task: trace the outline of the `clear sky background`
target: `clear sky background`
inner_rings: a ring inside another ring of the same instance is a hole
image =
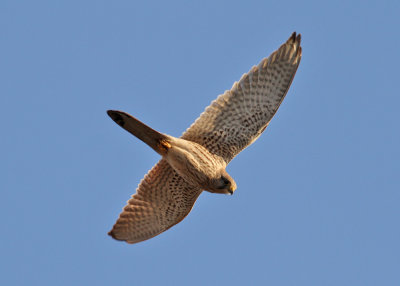
[[[4,1],[0,1],[0,129],[0,221],[0,285],[364,285],[400,285],[400,183],[399,71],[400,59],[400,1],[54,1]],[[156,129],[178,137],[217,96],[227,89],[254,65],[279,47],[294,31],[302,34],[303,58],[288,95],[270,125],[260,139],[234,159],[227,169],[239,186],[233,196],[202,194],[188,217],[170,230],[148,241],[131,245],[113,240],[107,234],[142,177],[160,158],[149,147],[117,126],[106,114],[106,109],[119,109],[130,113]]]

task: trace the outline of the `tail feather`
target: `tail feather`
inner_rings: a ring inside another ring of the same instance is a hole
[[[165,146],[168,141],[168,136],[158,132],[151,128],[132,116],[122,111],[108,110],[107,113],[112,119],[114,121],[120,126],[144,142],[148,145],[154,150],[161,155],[166,152]]]

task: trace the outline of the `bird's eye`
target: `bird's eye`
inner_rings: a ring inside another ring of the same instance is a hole
[[[226,178],[223,176],[221,176],[221,180],[223,181],[225,185],[229,185],[230,183],[230,181]]]

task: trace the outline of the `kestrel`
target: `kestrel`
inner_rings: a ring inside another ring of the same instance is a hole
[[[226,171],[227,164],[240,152],[255,141],[266,128],[282,102],[291,84],[301,59],[300,34],[293,33],[289,39],[276,51],[256,65],[228,90],[211,103],[194,123],[178,138],[157,132],[135,118],[124,112],[111,110],[107,111],[108,115],[123,128],[144,142],[163,157],[145,176],[140,183],[136,192],[127,203],[109,234],[115,239],[131,243],[135,243],[149,239],[163,232],[183,220],[191,210],[196,200],[204,189],[212,193],[228,194],[232,195],[236,188],[236,183]]]

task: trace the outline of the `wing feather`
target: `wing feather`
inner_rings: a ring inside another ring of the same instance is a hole
[[[184,133],[181,138],[201,144],[211,152],[220,156],[228,163],[241,151],[257,139],[266,128],[282,102],[290,86],[301,59],[300,34],[293,33],[286,43],[268,57],[262,60],[258,66],[254,66],[248,73],[243,75],[239,81],[234,83],[231,89],[218,97]]]
[[[131,243],[135,243],[149,239],[163,232],[178,223],[186,217],[191,210],[202,190],[198,188],[190,186],[174,171],[166,161],[162,159],[156,164],[142,180],[138,186],[137,191],[127,203],[114,226],[109,233],[113,238]]]

